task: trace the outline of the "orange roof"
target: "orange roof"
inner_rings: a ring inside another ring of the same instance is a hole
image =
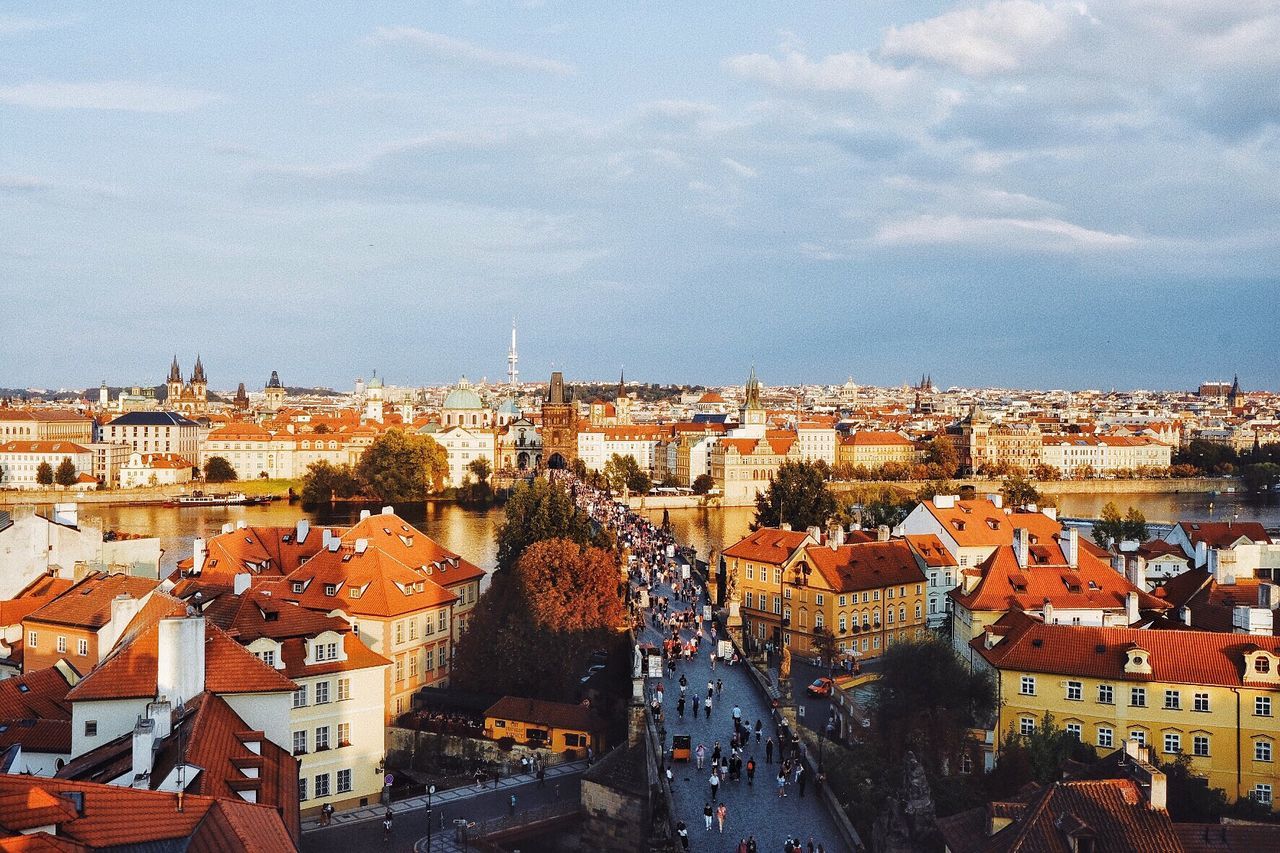
[[[154,697],[157,689],[158,623],[150,626],[131,642],[116,647],[116,651],[94,668],[67,696],[72,701],[105,700],[109,699]],[[292,692],[296,687],[292,681],[253,655],[212,622],[206,620],[205,673],[205,689],[217,694],[240,693]]]
[[[394,514],[375,514],[361,521],[341,535],[343,543],[352,545],[360,538],[368,539],[369,547],[382,550],[400,562],[413,568],[430,570],[431,579],[439,585],[448,587],[481,578],[485,575],[485,571],[461,557],[425,534],[417,530]]]
[[[24,621],[45,624],[67,625],[96,631],[110,621],[112,600],[121,595],[140,598],[152,592],[160,584],[157,580],[123,574],[110,574],[94,571],[53,600],[31,613]]]
[[[805,550],[807,558],[821,573],[833,590],[844,592],[881,588],[893,585],[924,582],[926,578],[907,543],[900,540],[865,542],[840,546],[835,549],[822,545],[810,545]]]
[[[1081,675],[1110,680],[1127,680],[1239,687],[1255,683],[1246,678],[1244,654],[1261,647],[1280,655],[1280,640],[1255,636],[1196,631],[1172,631],[1046,624],[1032,615],[1013,610],[1001,618],[991,630],[1004,638],[988,650],[983,636],[976,637],[970,645],[996,668],[1063,675]],[[1128,650],[1135,647],[1148,651],[1152,674],[1125,673]]]
[[[58,597],[73,585],[73,581],[45,574],[31,582],[12,599],[0,602],[0,626],[17,625],[31,613]]]
[[[1019,566],[1013,546],[1000,547],[977,568],[982,578],[968,594],[956,588],[949,594],[960,604],[971,611],[1039,610],[1047,600],[1056,608],[1088,610],[1104,609],[1111,610],[1124,609],[1128,592],[1138,592],[1140,608],[1163,610],[1169,607],[1168,603],[1131,585],[1126,578],[1083,549],[1079,550],[1076,568],[1068,566],[1058,545],[1031,545],[1029,566]]]
[[[957,567],[957,563],[954,556],[945,547],[937,536],[933,534],[924,534],[920,535],[908,535],[903,538],[920,557],[928,568],[940,568]]]
[[[485,717],[531,723],[557,728],[589,732],[602,731],[606,724],[592,708],[586,705],[562,703],[524,697],[504,696],[484,712]]]
[[[850,435],[841,442],[844,444],[858,446],[915,446],[911,440],[895,432],[871,431],[859,431]]]
[[[66,441],[56,441],[40,440],[36,441],[24,440],[15,440],[0,444],[0,453],[27,453],[50,454],[84,454],[92,452],[81,445]]]
[[[1258,543],[1267,543],[1271,541],[1264,526],[1258,522],[1210,522],[1202,521],[1196,522],[1184,521],[1176,524],[1194,545],[1202,541],[1212,548],[1228,548],[1242,538]]]
[[[452,603],[459,598],[430,578],[404,564],[380,549],[370,548],[359,554],[353,545],[343,545],[336,551],[322,551],[288,576],[287,586],[281,589],[281,595],[306,607],[326,612],[340,609],[350,614],[380,617],[398,616]]]
[[[0,680],[0,720],[44,719],[55,720],[71,720],[71,707],[66,698],[73,682],[57,665],[45,668],[26,673],[19,677]],[[70,669],[74,679],[74,668]]]
[[[739,558],[772,565],[780,565],[788,560],[806,540],[812,541],[807,533],[802,531],[789,531],[772,528],[760,528],[723,551],[723,556]]]
[[[201,578],[230,580],[236,575],[247,571],[259,576],[278,577],[293,571],[306,560],[322,549],[323,529],[310,529],[303,543],[297,542],[297,528],[292,527],[245,527],[212,537],[206,543],[206,557],[201,574]],[[189,557],[178,562],[180,569],[189,569],[193,563]]]
[[[696,402],[700,404],[717,404],[724,403],[725,401],[722,395],[718,392],[712,390],[704,393]]]
[[[923,502],[923,506],[933,515],[960,547],[976,547],[1010,545],[1013,541],[1015,528],[1025,528],[1037,539],[1047,542],[1062,530],[1062,524],[1039,512],[1007,512],[987,499],[973,500],[956,500],[953,508],[939,508],[933,500]]]

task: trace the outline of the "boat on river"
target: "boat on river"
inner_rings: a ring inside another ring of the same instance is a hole
[[[266,504],[270,502],[271,497],[250,497],[241,492],[232,493],[208,494],[197,490],[188,495],[176,496],[165,502],[165,506],[182,507],[238,506]]]

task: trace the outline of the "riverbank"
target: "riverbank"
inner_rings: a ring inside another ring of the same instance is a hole
[[[1238,479],[1229,477],[1204,477],[1169,479],[1104,479],[1031,481],[1036,489],[1045,495],[1086,494],[1168,494],[1193,493],[1198,494],[1239,492],[1243,487]],[[837,494],[860,491],[865,488],[887,487],[912,492],[925,485],[925,481],[837,481],[830,484],[831,490]],[[961,479],[950,481],[958,492],[961,487],[972,486],[977,494],[999,493],[1003,483],[1003,479]]]
[[[259,479],[214,484],[194,482],[173,485],[121,490],[95,490],[53,487],[39,490],[12,490],[0,491],[0,506],[7,506],[75,502],[79,504],[137,506],[158,505],[175,496],[189,494],[197,490],[213,493],[230,493],[241,492],[250,497],[285,496],[291,487],[296,493],[300,488],[299,481],[283,479]]]

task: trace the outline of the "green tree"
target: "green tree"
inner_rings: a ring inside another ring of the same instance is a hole
[[[1227,796],[1223,790],[1210,787],[1206,779],[1197,775],[1192,768],[1190,755],[1182,753],[1173,761],[1160,766],[1167,776],[1167,805],[1170,816],[1176,823],[1197,823],[1204,824],[1217,823],[1228,810]]]
[[[1093,524],[1092,535],[1095,542],[1102,547],[1108,547],[1111,541],[1120,542],[1123,538],[1123,521],[1118,508],[1114,502],[1107,502],[1104,506],[1097,521]]]
[[[212,456],[206,460],[203,471],[205,481],[212,483],[220,483],[233,481],[237,479],[237,473],[226,458],[219,456]]]
[[[630,455],[613,454],[605,465],[603,473],[612,491],[620,491],[625,487],[633,493],[642,494],[647,493],[652,485],[650,476],[640,468],[636,459]]]
[[[925,445],[924,463],[934,469],[930,474],[930,479],[950,479],[955,477],[959,468],[959,457],[954,444],[946,438],[941,436],[936,436]]]
[[[757,496],[754,522],[751,528],[776,527],[787,521],[795,530],[803,530],[810,526],[824,527],[827,521],[837,511],[837,502],[819,470],[813,463],[788,461],[781,464],[776,475],[767,488]]]
[[[1064,766],[1070,761],[1087,764],[1097,761],[1097,754],[1093,747],[1082,743],[1075,734],[1057,727],[1051,714],[1047,712],[1029,734],[1021,734],[1012,728],[1005,735],[1000,751],[1000,759],[990,781],[991,787],[1000,796],[1009,796],[1028,782],[1048,784],[1058,779]]]
[[[54,478],[57,484],[66,487],[72,486],[76,483],[78,474],[74,464],[69,457],[63,457],[56,470]]]
[[[811,638],[811,646],[824,665],[828,667],[833,667],[839,652],[836,639],[832,631],[824,625],[815,628]]]
[[[582,545],[594,542],[601,544],[607,541],[607,534],[598,535],[588,517],[577,507],[563,485],[538,478],[531,482],[518,484],[509,497],[504,507],[505,520],[498,531],[498,565],[501,570],[514,566],[526,549],[534,543],[555,538],[569,539]]]
[[[301,499],[304,504],[315,504],[328,503],[335,498],[350,498],[362,494],[362,486],[357,475],[349,465],[336,466],[322,460],[311,464],[302,478],[301,487]]]
[[[329,434],[331,430],[328,424],[322,422],[318,423],[314,429],[314,434]]]
[[[1031,482],[1024,477],[1015,475],[1006,478],[1003,482],[1000,490],[1005,505],[1011,507],[1021,507],[1030,504],[1039,504],[1041,500],[1041,495]]]
[[[1129,506],[1121,526],[1122,535],[1124,540],[1133,540],[1141,543],[1147,541],[1150,537],[1144,514],[1137,507]]]
[[[692,484],[692,490],[695,495],[706,495],[715,485],[714,479],[708,474],[701,474],[695,478]]]
[[[1254,493],[1273,490],[1280,484],[1280,466],[1272,462],[1262,462],[1246,465],[1241,468],[1241,478],[1247,490]]]
[[[876,713],[878,733],[889,759],[895,762],[900,761],[907,750],[912,750],[926,768],[937,774],[966,748],[969,728],[987,726],[996,705],[995,682],[988,674],[970,669],[945,640],[930,638],[922,641],[896,644],[887,650],[882,658]]]
[[[467,470],[476,477],[477,481],[486,484],[492,473],[492,467],[487,457],[481,456],[468,463]]]
[[[43,461],[37,466],[36,477],[36,481],[38,485],[48,486],[53,484],[54,480],[54,472],[52,466],[47,461]]]
[[[398,429],[392,429],[379,436],[364,452],[357,467],[357,474],[372,494],[385,503],[400,503],[423,500],[429,495],[440,490],[448,473],[448,462],[445,450],[429,436],[403,432]]]

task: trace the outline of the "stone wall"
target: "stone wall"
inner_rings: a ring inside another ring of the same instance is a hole
[[[1178,479],[1097,479],[1080,480],[1032,481],[1037,490],[1049,495],[1064,494],[1143,494],[1206,493],[1241,487],[1235,478],[1182,478]],[[830,484],[833,491],[838,494],[866,487],[895,487],[914,492],[922,485],[923,481],[838,481]],[[1003,480],[984,480],[962,479],[952,481],[957,492],[961,486],[972,486],[979,496],[991,493],[999,493]]]
[[[581,785],[580,800],[584,815],[582,835],[583,841],[590,839],[591,849],[605,853],[631,853],[644,849],[648,834],[649,819],[644,799],[631,793],[584,778]]]
[[[453,734],[442,734],[397,727],[387,727],[385,731],[385,744],[389,768],[409,768],[422,769],[428,766],[433,756],[441,755],[456,759],[463,759],[474,764],[503,765],[507,774],[519,770],[521,756],[537,757],[549,767],[571,760],[580,760],[583,756],[568,756],[563,752],[554,752],[516,744],[509,749],[503,749],[496,741]]]

